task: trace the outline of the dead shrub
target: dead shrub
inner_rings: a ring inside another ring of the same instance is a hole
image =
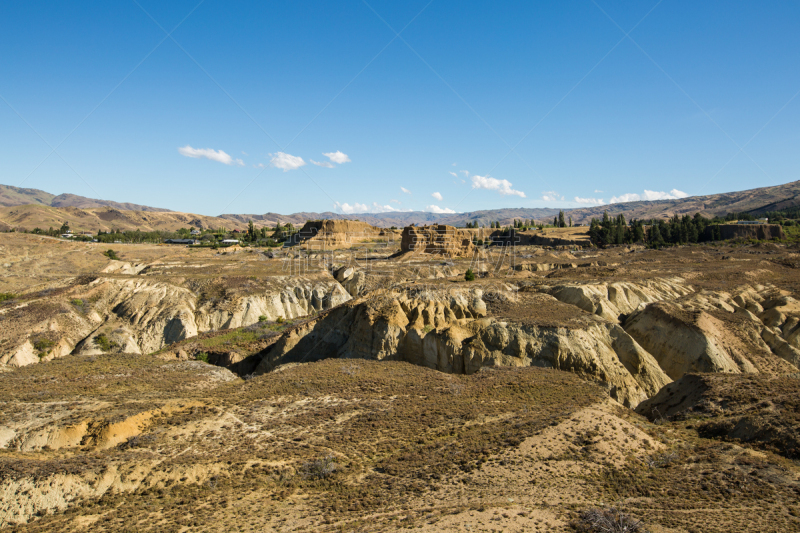
[[[580,517],[571,524],[576,531],[583,533],[646,533],[647,530],[642,522],[623,512],[613,507],[607,508],[596,508],[587,510],[581,513]]]
[[[334,456],[331,455],[304,463],[301,468],[301,472],[304,478],[309,479],[325,479],[329,477],[334,473],[338,466],[334,461]]]

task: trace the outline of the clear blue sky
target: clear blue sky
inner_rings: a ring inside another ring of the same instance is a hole
[[[598,201],[704,194],[772,185],[800,179],[800,2],[574,0],[570,1],[469,2],[464,0],[228,2],[213,0],[55,2],[8,1],[0,12],[0,129],[1,183],[165,207],[203,214],[406,209],[466,211],[507,207],[575,207]]]

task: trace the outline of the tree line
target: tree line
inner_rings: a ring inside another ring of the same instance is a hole
[[[716,217],[712,219],[704,217],[697,212],[694,216],[686,215],[680,217],[676,214],[669,220],[633,220],[626,222],[624,215],[620,214],[615,217],[610,217],[606,211],[603,216],[602,220],[592,219],[589,230],[589,235],[592,243],[598,246],[641,243],[656,247],[673,244],[684,244],[722,240],[719,224],[742,218]]]

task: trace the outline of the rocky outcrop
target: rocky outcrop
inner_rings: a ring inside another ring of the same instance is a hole
[[[800,305],[792,298],[761,286],[757,289],[750,287],[734,291],[737,295],[733,298],[729,293],[702,291],[677,301],[652,304],[639,309],[625,321],[625,330],[649,352],[672,379],[677,379],[690,372],[757,373],[777,374],[797,371],[800,360],[800,352],[793,343],[798,343],[800,319]]]
[[[404,228],[401,241],[401,251],[452,256],[468,256],[475,251],[475,247],[472,243],[472,237],[469,231],[458,229],[452,226],[440,225],[418,227],[412,226]]]
[[[548,286],[540,286],[536,289],[553,296],[560,301],[573,305],[585,311],[602,317],[611,322],[619,322],[620,318],[631,313],[647,304],[667,300],[677,299],[693,292],[692,288],[679,278],[671,279],[655,279],[636,282],[589,283],[585,284],[573,283]]]
[[[252,325],[262,317],[268,320],[296,318],[334,307],[352,298],[336,280],[295,277],[272,278],[272,288],[263,292],[240,294],[219,300],[201,300],[195,292],[185,287],[138,277],[127,279],[99,278],[85,286],[75,289],[73,294],[32,301],[3,313],[14,318],[14,327],[5,328],[1,333],[0,365],[18,367],[74,353],[97,354],[109,351],[131,353],[152,353],[168,345],[204,332]]]
[[[482,289],[442,291],[386,291],[350,302],[314,321],[309,322],[285,334],[264,357],[257,369],[258,373],[268,372],[284,364],[314,361],[327,358],[356,358],[378,360],[401,360],[451,373],[471,374],[486,366],[542,366],[573,372],[604,385],[612,396],[625,405],[634,406],[655,393],[670,380],[651,356],[636,343],[620,326],[589,316],[583,327],[548,327],[531,324],[518,324],[487,317]]]
[[[302,244],[304,248],[316,250],[331,250],[350,246],[354,244],[381,238],[386,242],[391,242],[397,238],[393,231],[375,227],[365,222],[346,220],[318,220],[306,222],[299,232],[293,236],[290,244]]]
[[[719,226],[722,239],[753,239],[757,240],[780,239],[785,239],[785,233],[780,225],[772,224],[721,224]]]

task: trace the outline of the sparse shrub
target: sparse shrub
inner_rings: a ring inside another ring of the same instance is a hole
[[[281,316],[277,317],[277,318],[275,322],[279,324],[280,324],[284,323],[284,318]]]
[[[72,299],[71,301],[72,305],[73,305],[77,307],[81,307],[85,304],[84,303],[82,299]]]
[[[117,343],[111,340],[104,334],[100,334],[94,338],[94,344],[100,348],[104,352],[108,352],[115,348],[120,347]]]
[[[598,508],[587,510],[581,513],[580,518],[574,521],[571,525],[577,531],[583,533],[645,533],[646,530],[642,522],[623,512],[615,508],[611,507],[602,509]]]
[[[464,390],[465,389],[465,385],[459,381],[453,381],[455,382],[450,382],[448,386],[451,393],[452,394],[457,396],[461,394]]]
[[[675,452],[668,452],[653,455],[646,458],[645,462],[649,468],[664,468],[673,464],[679,459],[679,455]]]
[[[115,260],[120,260],[119,256],[118,256],[114,250],[110,249],[102,253],[104,255],[110,259]]]
[[[260,315],[258,319],[259,324],[260,323],[265,322],[268,320],[268,317],[264,315]]]
[[[137,435],[129,437],[126,441],[119,444],[118,447],[121,449],[130,449],[145,446],[155,440],[155,435]]]
[[[301,472],[304,478],[311,479],[325,479],[331,476],[337,468],[338,466],[334,461],[333,455],[307,462],[302,465]]]
[[[52,340],[45,338],[39,338],[34,340],[33,345],[34,349],[38,352],[38,355],[40,359],[46,356],[49,352],[51,348],[55,346],[55,344]]]
[[[0,302],[1,302],[14,299],[16,295],[12,293],[0,293]]]
[[[468,281],[474,281],[475,279],[475,275],[472,269],[471,268],[467,270],[465,274],[465,280]]]
[[[651,411],[651,417],[654,424],[658,425],[662,425],[667,423],[670,421],[666,417],[662,416],[659,410],[654,406]]]
[[[195,360],[200,361],[205,363],[209,363],[209,354],[206,352],[200,352],[196,354],[195,355]]]
[[[428,334],[429,333],[433,330],[433,326],[429,324],[429,325],[424,326],[422,330],[424,334]]]
[[[349,365],[343,366],[341,370],[342,373],[351,376],[355,376],[358,372],[360,369],[359,365],[351,364]]]

